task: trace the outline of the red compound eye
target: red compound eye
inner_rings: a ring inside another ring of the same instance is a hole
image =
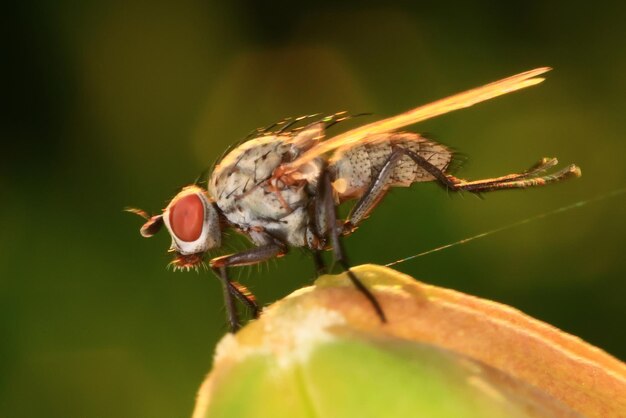
[[[199,196],[195,194],[190,194],[176,200],[170,209],[170,225],[177,238],[186,242],[192,242],[196,240],[200,237],[202,231],[204,218],[204,206]]]

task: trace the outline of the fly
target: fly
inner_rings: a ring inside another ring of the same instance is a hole
[[[556,158],[544,158],[526,171],[493,178],[471,181],[455,177],[449,171],[454,155],[453,151],[445,146],[416,133],[398,130],[403,127],[540,83],[545,79],[537,77],[551,69],[542,67],[448,97],[392,117],[365,125],[326,139],[328,127],[348,118],[343,112],[310,123],[311,117],[290,119],[266,129],[259,129],[246,141],[227,152],[202,180],[186,187],[173,198],[161,214],[151,216],[137,208],[128,210],[147,219],[140,231],[142,236],[151,237],[165,225],[172,238],[170,250],[175,255],[172,263],[175,268],[187,270],[205,265],[207,251],[221,247],[223,230],[229,227],[247,236],[254,246],[246,250],[209,259],[208,265],[222,284],[230,331],[236,331],[240,325],[235,299],[247,306],[256,318],[260,311],[254,296],[242,285],[230,279],[227,268],[256,264],[285,255],[290,247],[302,247],[311,250],[319,275],[327,271],[321,256],[323,250],[332,250],[335,261],[340,264],[356,287],[369,301],[382,322],[386,322],[384,311],[372,293],[350,269],[340,239],[352,233],[380,202],[391,187],[407,187],[416,182],[435,181],[450,191],[476,193],[541,186],[581,175],[580,169],[574,164],[551,174],[545,172],[557,164]],[[357,200],[344,221],[337,218],[336,206],[348,200]]]

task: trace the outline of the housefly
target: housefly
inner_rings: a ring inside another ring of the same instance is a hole
[[[140,231],[142,236],[151,237],[165,225],[172,239],[170,251],[175,255],[172,263],[175,268],[187,270],[208,264],[222,284],[230,330],[235,331],[240,327],[235,298],[252,310],[253,316],[258,316],[259,309],[254,297],[245,287],[229,278],[228,268],[255,264],[286,254],[290,247],[300,247],[312,250],[319,274],[326,271],[320,252],[332,249],[335,261],[345,269],[354,285],[368,299],[381,321],[386,322],[385,313],[374,296],[350,269],[339,239],[353,232],[380,202],[391,187],[407,187],[416,182],[435,181],[450,191],[464,191],[476,194],[499,190],[534,187],[580,176],[581,170],[574,164],[551,174],[545,172],[557,164],[556,158],[544,158],[526,171],[499,177],[470,181],[455,177],[449,171],[454,154],[451,149],[417,133],[401,131],[403,127],[540,83],[544,78],[537,77],[551,69],[544,66],[442,99],[395,116],[365,125],[329,138],[326,134],[329,127],[347,118],[344,112],[313,121],[312,117],[289,119],[268,128],[256,130],[247,140],[228,151],[202,180],[183,188],[169,203],[160,215],[150,216],[139,209],[128,209],[147,219]],[[222,233],[225,228],[231,228],[248,237],[254,246],[247,250],[206,260],[207,251],[221,247]],[[356,201],[345,221],[337,219],[336,205],[349,200]]]

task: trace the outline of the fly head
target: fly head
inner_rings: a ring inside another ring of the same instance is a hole
[[[187,269],[196,268],[202,265],[204,256],[206,252],[221,245],[221,233],[219,215],[213,203],[208,196],[205,190],[195,185],[186,187],[174,197],[160,215],[150,217],[143,211],[136,209],[128,209],[126,210],[144,217],[147,221],[140,229],[141,236],[150,237],[160,230],[164,223],[172,239],[170,250],[176,255],[171,263],[175,269]]]

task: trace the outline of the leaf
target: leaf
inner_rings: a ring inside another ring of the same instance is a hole
[[[345,274],[319,277],[314,286],[301,289],[267,308],[260,319],[251,323],[235,335],[227,334],[217,346],[214,367],[200,390],[194,417],[410,417],[626,417],[626,365],[597,348],[508,306],[419,282],[410,277],[381,266],[365,265],[351,269],[374,293],[383,306],[389,322],[382,324],[367,300],[354,288]]]

